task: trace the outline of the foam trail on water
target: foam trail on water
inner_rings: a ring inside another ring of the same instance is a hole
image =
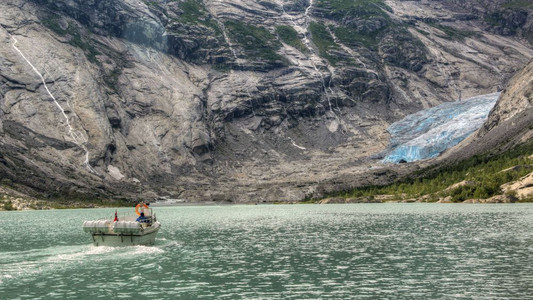
[[[37,276],[51,274],[69,269],[74,269],[81,268],[81,265],[98,265],[110,263],[108,261],[118,262],[126,260],[136,260],[142,257],[152,256],[165,253],[165,250],[160,247],[139,246],[125,247],[113,247],[85,245],[73,245],[71,246],[58,246],[41,249],[34,249],[26,251],[6,252],[2,253],[7,259],[4,264],[0,263],[0,284],[17,281],[26,278],[31,278]]]
[[[33,70],[39,77],[44,87],[48,94],[53,100],[54,103],[59,109],[66,122],[68,128],[68,132],[75,144],[85,152],[85,158],[84,165],[92,174],[97,172],[90,166],[89,161],[89,152],[85,144],[87,143],[87,139],[84,138],[75,131],[73,127],[70,123],[69,119],[65,111],[54,96],[49,89],[43,76],[24,54],[16,45],[18,41],[15,37],[8,33],[8,35],[12,38],[14,42],[12,46],[20,55],[30,66]]]

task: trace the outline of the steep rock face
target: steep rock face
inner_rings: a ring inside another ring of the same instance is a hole
[[[478,136],[483,136],[491,130],[519,114],[532,109],[533,107],[533,60],[528,65],[510,80],[509,83],[502,93],[501,98],[491,112],[488,119],[483,127],[478,134]]]
[[[227,55],[228,49],[223,37],[214,20],[207,13],[201,2],[187,1],[183,4],[177,1],[152,1],[127,1],[117,0],[105,1],[101,0],[93,1],[59,1],[33,0],[39,5],[47,8],[47,11],[38,14],[40,21],[58,34],[65,33],[62,16],[68,16],[98,35],[109,36],[125,39],[134,43],[150,47],[188,61],[193,61],[199,63],[211,63],[223,61]]]
[[[462,8],[434,1],[372,1],[350,2],[335,0],[280,1],[155,1],[121,0],[67,1],[17,0],[0,4],[0,171],[7,184],[22,184],[52,197],[58,194],[88,194],[100,197],[135,194],[139,184],[162,195],[200,200],[269,201],[300,199],[332,182],[348,182],[361,173],[359,183],[372,183],[389,173],[368,168],[367,157],[385,149],[388,138],[385,129],[390,123],[411,112],[443,102],[496,91],[510,76],[533,56],[530,46],[517,35],[501,36],[484,31],[485,24],[476,20],[455,17]]]
[[[484,25],[487,30],[503,35],[516,35],[533,43],[533,15],[531,12],[532,4],[526,1],[487,0],[477,1],[443,0],[450,8],[462,13],[457,17],[471,19],[477,19]]]
[[[511,79],[499,98],[497,103],[491,111],[487,120],[475,135],[471,136],[456,147],[452,149],[441,158],[446,161],[455,161],[470,157],[474,155],[488,153],[498,153],[533,139],[533,60]]]

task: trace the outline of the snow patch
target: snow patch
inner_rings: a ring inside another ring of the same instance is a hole
[[[336,132],[339,128],[339,124],[340,125],[336,120],[333,120],[327,127],[330,132],[332,133]]]
[[[117,167],[110,165],[107,168],[108,174],[116,180],[120,180],[125,177],[120,171]]]
[[[291,141],[291,142],[293,146],[297,148],[302,150],[306,150],[306,148],[295,143],[295,141],[290,137],[287,138]]]

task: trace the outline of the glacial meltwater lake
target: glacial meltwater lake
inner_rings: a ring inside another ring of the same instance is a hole
[[[533,292],[533,204],[482,205],[466,204],[349,204],[339,205],[188,206],[154,207],[162,227],[155,245],[117,248],[92,246],[90,235],[82,231],[83,220],[113,216],[114,209],[91,209],[13,212],[0,212],[0,299],[38,299],[59,298],[94,299],[98,298],[211,299],[345,299],[354,298],[423,299],[428,298],[531,299]],[[121,207],[119,214],[130,210]]]

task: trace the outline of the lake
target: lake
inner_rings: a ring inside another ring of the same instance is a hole
[[[82,230],[82,221],[113,216],[115,209],[90,209],[12,212],[0,212],[0,299],[80,298],[233,299],[239,298],[268,299],[337,298],[393,298],[398,299],[442,298],[523,299],[533,296],[533,204],[476,205],[472,204],[347,204],[342,205],[175,206],[153,208],[162,226],[155,245],[117,248],[93,246],[91,236]],[[120,208],[119,214],[133,209]]]

